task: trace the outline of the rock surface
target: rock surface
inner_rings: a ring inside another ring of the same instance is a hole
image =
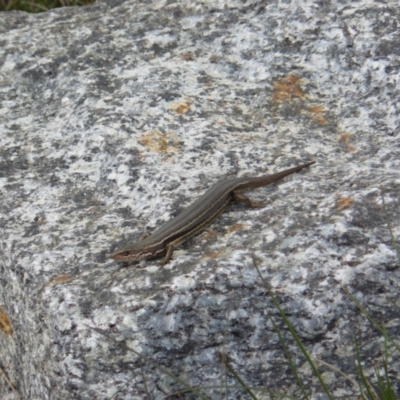
[[[35,16],[17,12],[0,14],[0,269],[1,274],[0,313],[0,395],[1,399],[103,399],[139,399],[161,399],[185,388],[151,363],[155,363],[195,387],[214,386],[200,391],[209,399],[219,399],[227,378],[229,399],[250,398],[220,362],[219,352],[226,353],[234,370],[263,400],[271,397],[262,388],[300,398],[301,394],[269,317],[280,327],[310,398],[324,399],[322,388],[285,327],[255,268],[259,268],[310,354],[357,380],[354,338],[358,336],[365,374],[375,386],[374,366],[382,366],[382,337],[343,290],[348,290],[392,338],[399,340],[400,269],[389,226],[397,243],[400,236],[400,142],[399,133],[400,5],[394,1],[351,0],[315,1],[112,1],[87,7],[58,9]],[[258,210],[234,205],[203,233],[181,246],[164,268],[155,260],[128,267],[108,259],[116,245],[166,221],[219,179],[233,175],[254,175],[280,170],[314,159],[317,164],[276,184],[248,195],[267,204]],[[355,397],[360,388],[328,365],[316,362],[334,397]],[[400,396],[400,352],[391,347],[390,374],[396,393]]]

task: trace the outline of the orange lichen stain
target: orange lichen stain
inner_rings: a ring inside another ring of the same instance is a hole
[[[353,146],[348,144],[348,142],[352,139],[353,135],[349,133],[342,133],[339,137],[339,143],[347,145],[346,147],[349,152],[355,152],[358,150]]]
[[[173,133],[162,134],[161,132],[157,131],[149,131],[143,134],[139,140],[139,142],[143,145],[149,150],[155,152],[173,152],[177,150],[179,146],[180,141],[177,135]]]
[[[221,251],[217,251],[210,253],[205,256],[205,258],[210,259],[215,259],[220,257],[224,252],[222,249]]]
[[[244,226],[245,225],[241,224],[237,223],[238,224],[235,224],[229,227],[227,230],[229,233],[243,230]]]
[[[339,143],[344,143],[344,144],[348,142],[351,138],[353,135],[349,133],[342,133],[339,138]]]
[[[312,106],[308,107],[308,112],[311,116],[317,123],[321,125],[325,125],[326,123],[326,121],[324,117],[323,116],[325,112],[325,110],[323,106],[319,105],[314,105],[316,106]]]
[[[202,238],[207,239],[213,239],[218,237],[218,233],[214,231],[207,231],[202,234]]]
[[[185,104],[182,104],[178,106],[175,110],[175,112],[179,114],[183,114],[187,112],[190,108],[191,107]]]
[[[3,307],[0,306],[0,331],[7,335],[11,335],[13,334],[13,330],[10,323],[8,316]]]
[[[172,105],[171,103],[170,109],[176,113],[177,114],[181,115],[186,113],[190,110],[192,102],[188,99],[185,99],[185,100],[173,103]]]
[[[300,99],[304,99],[305,95],[301,86],[301,78],[295,75],[289,75],[289,76],[279,79],[273,83],[273,98],[274,102],[281,104],[282,103],[288,103],[292,102],[294,98]]]
[[[95,213],[101,210],[101,207],[97,206],[93,206],[91,207],[87,210],[89,214],[90,213]]]
[[[323,106],[318,104],[310,105],[309,102],[309,98],[303,88],[304,80],[300,77],[296,75],[288,75],[273,82],[272,101],[279,107],[283,105],[288,106],[292,108],[292,113],[306,116],[306,118],[322,126],[327,124],[326,110]]]
[[[166,141],[165,135],[157,131],[148,131],[150,132],[146,132],[139,140],[139,144],[140,143],[149,149],[149,150],[159,152],[163,152],[167,150],[168,144],[167,139]]]
[[[55,285],[67,282],[70,280],[71,276],[69,275],[62,275],[53,279],[48,282],[47,282],[46,286],[53,285]]]
[[[189,52],[185,53],[181,55],[181,59],[185,61],[194,61],[195,59],[195,57],[193,53],[192,52]]]
[[[340,197],[336,202],[336,203],[335,209],[338,211],[345,209],[347,209],[351,207],[354,200],[352,197]]]

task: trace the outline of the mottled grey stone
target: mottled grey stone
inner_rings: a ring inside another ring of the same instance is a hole
[[[299,398],[300,394],[269,316],[281,328],[311,399],[325,398],[316,378],[287,332],[254,266],[258,266],[312,356],[334,366],[352,379],[356,379],[354,336],[359,337],[366,376],[375,384],[374,365],[382,365],[382,338],[341,289],[345,287],[393,337],[399,341],[400,269],[388,226],[388,220],[397,241],[400,235],[400,86],[400,7],[397,1],[350,0],[314,1],[107,1],[89,7],[56,9],[36,16],[18,12],[0,14],[0,360],[0,368],[17,390],[13,392],[0,375],[1,399],[36,399],[106,399],[119,390],[116,399],[144,399],[147,389],[153,399],[162,399],[183,387],[139,357],[136,351],[194,386],[214,386],[226,381],[218,352],[226,352],[233,368],[250,387],[263,387]],[[164,268],[155,260],[128,267],[108,258],[118,244],[166,221],[216,181],[230,175],[258,174],[281,170],[313,159],[317,164],[276,184],[249,194],[267,205],[256,210],[234,205],[203,234],[184,244]],[[318,364],[334,396],[356,397],[359,388],[333,369]],[[391,378],[400,397],[400,354],[391,348]],[[223,389],[200,389],[209,399],[220,399]],[[249,398],[243,390],[230,389],[227,399]],[[237,384],[229,372],[228,384]]]

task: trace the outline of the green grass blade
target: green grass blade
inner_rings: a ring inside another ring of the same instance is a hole
[[[234,377],[240,384],[243,388],[250,396],[253,400],[257,400],[257,398],[252,391],[245,383],[233,368],[227,359],[225,354],[219,353],[221,361],[231,373]]]
[[[342,287],[342,289],[345,293],[350,298],[360,311],[370,322],[383,336],[384,338],[400,352],[400,346],[390,338],[384,326],[379,325],[369,314],[363,307],[359,301],[352,295],[346,287]]]
[[[391,385],[389,374],[389,359],[388,348],[386,338],[385,340],[385,349],[383,357],[383,363],[384,373],[385,377],[383,378],[380,373],[378,367],[375,367],[375,372],[377,376],[379,389],[383,399],[386,400],[395,400],[395,394]]]
[[[274,329],[278,336],[279,340],[284,352],[286,358],[295,377],[295,378],[304,398],[308,400],[309,398],[306,392],[306,390],[302,381],[298,373],[298,370],[294,362],[286,345],[280,330],[278,326],[275,323],[275,322],[268,312],[267,314],[269,319],[273,325]]]
[[[367,391],[367,395],[365,395],[363,390],[361,386],[360,387],[360,391],[362,399],[370,400],[377,399],[371,391],[371,387],[367,379],[366,378],[362,367],[361,360],[360,348],[359,343],[356,337],[355,336],[354,341],[355,342],[354,347],[356,351],[356,362],[357,372],[360,380],[363,386],[366,390]]]
[[[253,258],[254,265],[262,281],[264,286],[267,290],[275,306],[279,312],[285,324],[289,330],[297,345],[307,360],[312,369],[314,373],[317,377],[325,393],[330,400],[334,400],[331,394],[318,369],[308,353],[305,347],[302,343],[294,328],[276,299],[271,289],[262,276],[254,259]]]

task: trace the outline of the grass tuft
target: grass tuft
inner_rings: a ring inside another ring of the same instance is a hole
[[[51,9],[56,8],[72,6],[83,6],[93,4],[96,0],[0,0],[0,12],[15,11],[24,11],[30,13],[38,13],[47,11]]]

